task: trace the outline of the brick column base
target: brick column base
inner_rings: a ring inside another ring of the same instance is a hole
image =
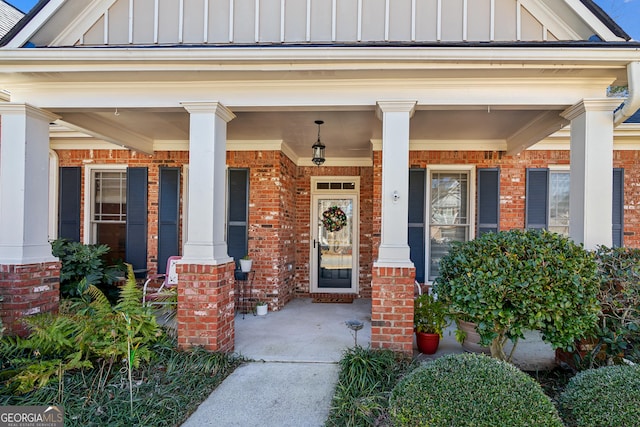
[[[415,268],[383,267],[374,267],[372,274],[372,315],[371,348],[388,348],[409,355],[413,355],[413,323],[414,305],[413,301],[414,293]]]
[[[234,332],[234,276],[235,262],[219,265],[177,264],[177,271],[179,276],[178,293],[177,320],[178,344],[181,348],[185,349],[195,346],[201,346],[211,351],[230,352],[234,350],[235,337]]]
[[[60,295],[59,291],[60,265],[59,261],[43,263],[19,265],[0,265],[0,295],[3,299],[0,303],[0,314],[6,335],[15,335],[26,336],[30,332],[22,320],[26,317],[42,313],[51,312],[58,313]]]

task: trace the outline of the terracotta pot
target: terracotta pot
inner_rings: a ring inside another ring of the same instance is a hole
[[[466,333],[465,341],[462,344],[463,349],[468,352],[479,353],[491,354],[489,347],[483,346],[480,345],[480,337],[476,330],[476,324],[474,323],[461,320],[457,320],[458,328]]]
[[[426,354],[433,354],[437,351],[439,344],[440,337],[439,334],[432,334],[428,333],[416,332],[416,340],[418,349],[421,353]]]

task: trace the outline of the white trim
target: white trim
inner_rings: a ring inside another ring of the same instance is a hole
[[[507,141],[502,139],[494,140],[410,140],[409,145],[409,151],[492,151],[506,151],[507,147]],[[378,139],[372,139],[371,142],[373,151],[382,151],[382,140]]]
[[[476,216],[476,181],[477,177],[475,165],[461,164],[454,164],[450,165],[439,165],[427,166],[426,170],[425,197],[425,267],[425,281],[430,282],[429,278],[430,274],[430,235],[431,213],[431,174],[434,172],[454,172],[458,171],[468,173],[469,183],[467,198],[468,196],[468,233],[469,231],[468,240],[472,240],[475,238]]]
[[[462,27],[462,39],[463,41],[467,41],[468,35],[468,0],[463,0],[463,6]]]
[[[179,6],[178,27],[178,43],[182,43],[184,38],[184,0],[179,0]]]
[[[154,44],[157,44],[159,40],[159,0],[155,0],[154,5]]]
[[[188,228],[188,205],[189,197],[188,199],[189,176],[189,164],[185,163],[182,167],[182,191],[181,206],[182,210],[180,219],[182,223],[180,240],[181,240],[182,245],[180,253],[184,253],[184,248],[186,243],[186,239]]]
[[[281,25],[280,34],[280,38],[281,42],[285,42],[286,32],[286,0],[281,0],[280,6],[281,10],[280,19],[280,27]]]
[[[411,0],[411,41],[415,41],[416,39],[416,31],[417,9],[416,0]]]
[[[521,0],[516,0],[516,39],[517,41],[521,41],[522,37],[522,11]]]
[[[103,44],[108,45],[109,43],[109,10],[107,9],[104,14],[103,27]]]
[[[229,31],[228,38],[230,43],[233,43],[234,39],[234,0],[229,0]]]
[[[59,185],[59,158],[57,153],[53,150],[49,148],[49,183],[48,181],[49,189],[48,193],[49,201],[49,213],[48,236],[49,240],[55,240],[58,236],[58,207]]]
[[[384,39],[385,41],[389,41],[390,24],[390,6],[389,4],[390,0],[385,0],[385,14],[384,35]]]
[[[203,3],[203,43],[207,44],[208,42],[209,19],[209,0],[205,0]]]
[[[309,224],[310,228],[309,255],[309,289],[310,293],[334,293],[359,294],[359,278],[360,274],[359,261],[360,249],[359,251],[360,237],[360,176],[312,176],[310,181],[311,189],[311,202]],[[317,228],[314,224],[313,218],[318,217],[317,207],[318,199],[326,199],[329,198],[336,198],[351,199],[353,204],[352,239],[352,284],[350,288],[318,288],[317,265],[315,259],[314,240],[317,240]],[[354,182],[355,186],[353,190],[344,189],[338,190],[316,190],[317,182]]]
[[[96,243],[91,229],[93,210],[93,172],[97,170],[106,171],[104,170],[122,171],[127,169],[127,165],[117,164],[88,164],[84,166],[84,195],[83,214],[84,218],[83,223],[83,243],[88,244],[92,244]]]
[[[337,0],[332,0],[331,19],[331,35],[332,33],[331,39],[334,43],[336,41],[337,33]]]
[[[362,1],[364,0],[358,0],[357,7],[357,41],[362,41],[362,30],[363,6]]]
[[[256,43],[260,42],[260,0],[255,0],[254,7],[254,40]]]
[[[565,0],[565,3],[576,12],[597,35],[606,41],[625,41],[622,38],[615,36],[613,32],[599,19],[592,13],[588,9],[581,0]]]
[[[484,69],[499,68],[503,70],[511,68],[524,69],[559,69],[579,67],[589,69],[603,67],[614,70],[626,69],[628,62],[637,61],[637,50],[626,48],[564,48],[534,47],[525,49],[513,47],[498,48],[480,47],[472,49],[457,47],[417,47],[413,48],[383,47],[360,48],[356,47],[284,47],[273,49],[260,47],[240,48],[231,46],[223,49],[175,48],[151,49],[138,49],[133,57],[130,48],[96,48],[22,49],[1,49],[0,63],[6,72],[65,71],[150,71],[193,70],[194,62],[204,70],[250,70],[255,68],[263,72],[265,63],[273,67],[268,71],[304,69],[309,70],[320,67],[324,70],[352,69],[355,63],[360,70],[375,69],[442,69],[442,62],[452,69]]]
[[[436,15],[436,41],[441,41],[442,39],[442,0],[437,0]]]
[[[494,41],[495,39],[495,13],[496,9],[495,6],[495,0],[490,0],[490,41]]]
[[[311,0],[307,0],[306,3],[307,3],[306,10],[306,40],[307,42],[311,40]]]
[[[134,0],[129,0],[128,17],[128,43],[131,44],[133,43],[134,20]]]

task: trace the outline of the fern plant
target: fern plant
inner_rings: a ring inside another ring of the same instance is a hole
[[[129,264],[128,269],[128,281],[121,287],[118,304],[112,307],[104,293],[94,285],[88,285],[84,294],[90,301],[88,305],[75,303],[62,303],[59,315],[46,314],[29,318],[27,322],[32,334],[27,338],[7,337],[0,342],[0,355],[9,362],[3,366],[0,378],[9,377],[5,385],[11,392],[24,393],[48,383],[53,377],[61,381],[64,372],[82,368],[91,368],[97,362],[101,364],[100,369],[105,372],[105,379],[98,384],[105,384],[112,366],[123,361],[131,368],[137,368],[142,360],[149,361],[152,355],[151,346],[161,335],[161,331],[150,309],[142,306],[141,292],[136,283],[132,268]],[[0,392],[4,391],[0,382]]]

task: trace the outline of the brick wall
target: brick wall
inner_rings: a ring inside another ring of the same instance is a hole
[[[58,262],[20,265],[0,265],[0,296],[4,297],[0,304],[0,315],[3,324],[6,329],[5,334],[26,336],[28,330],[22,319],[26,317],[48,312],[57,312],[59,301],[59,288],[60,266]]]
[[[201,346],[211,351],[233,352],[235,340],[234,323],[234,276],[235,262],[222,265],[198,265],[178,264],[177,269],[180,279],[178,290],[177,320],[178,326],[178,345],[182,348],[189,348],[195,346]]]
[[[227,161],[229,167],[250,168],[249,250],[255,262],[255,297],[269,299],[272,310],[281,308],[294,296],[309,296],[309,241],[311,196],[310,177],[314,175],[331,176],[359,176],[361,180],[360,207],[360,269],[359,274],[360,296],[371,297],[372,261],[376,259],[380,241],[381,151],[373,152],[374,167],[297,167],[280,151],[228,152]],[[569,164],[569,151],[548,151],[525,151],[519,156],[506,156],[498,152],[472,151],[410,151],[410,166],[422,168],[434,165],[471,164],[477,167],[499,167],[501,171],[501,188],[500,223],[501,229],[524,228],[526,168]],[[181,167],[188,162],[188,151],[158,152],[151,156],[125,150],[58,150],[60,166],[83,166],[87,164],[114,164],[149,167],[149,208],[148,267],[151,272],[156,271],[158,188],[158,171],[160,166]],[[640,201],[640,151],[615,151],[614,166],[625,168],[625,246],[640,247],[640,209],[636,206]]]

